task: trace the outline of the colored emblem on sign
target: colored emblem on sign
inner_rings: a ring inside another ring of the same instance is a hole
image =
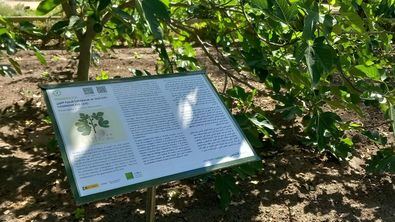
[[[61,91],[59,90],[55,90],[53,93],[54,96],[60,96],[61,95]]]
[[[125,176],[127,180],[130,180],[134,178],[134,176],[132,172],[127,172],[129,173],[125,173]]]

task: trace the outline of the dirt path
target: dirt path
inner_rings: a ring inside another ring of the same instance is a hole
[[[355,156],[349,163],[338,163],[326,160],[286,138],[279,138],[284,143],[279,147],[268,147],[258,151],[264,159],[264,170],[250,181],[240,181],[241,193],[235,198],[227,211],[221,210],[217,197],[213,189],[213,181],[200,179],[191,179],[165,184],[158,188],[157,199],[157,221],[311,221],[395,221],[395,177],[388,175],[366,175],[364,170],[365,162],[378,148],[362,137],[357,144]],[[46,111],[37,83],[53,82],[66,78],[75,67],[72,56],[60,51],[45,51],[49,66],[41,66],[34,57],[33,53],[21,53],[18,58],[24,74],[13,79],[0,77],[0,221],[76,221],[76,209],[58,150],[51,145],[53,135],[51,126],[46,121]],[[144,190],[81,206],[84,211],[81,215],[86,221],[144,221],[145,197]],[[143,68],[153,72],[156,57],[151,49],[140,49],[132,51],[122,49],[113,54],[104,55],[100,66],[92,69],[91,76],[98,75],[101,70],[107,70],[111,75],[130,76],[129,68]],[[207,65],[210,77],[220,91],[223,83],[222,74],[212,67]],[[274,105],[270,100],[260,99],[260,104],[269,111]]]

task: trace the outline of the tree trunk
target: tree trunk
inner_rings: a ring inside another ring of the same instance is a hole
[[[80,43],[80,47],[79,58],[77,76],[77,81],[87,81],[89,78],[89,73],[91,54],[91,47],[93,38],[89,38],[88,36],[84,36],[84,37]]]
[[[95,21],[92,17],[88,17],[87,22],[87,29],[83,36],[79,38],[80,44],[80,48],[79,59],[77,75],[77,81],[85,81],[89,80],[89,73],[91,54],[91,48],[93,40],[96,34],[93,27],[94,27]]]

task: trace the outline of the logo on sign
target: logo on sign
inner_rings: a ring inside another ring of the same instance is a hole
[[[61,95],[61,91],[59,90],[55,90],[53,93],[54,96],[60,96]]]

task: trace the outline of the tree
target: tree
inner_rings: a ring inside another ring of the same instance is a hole
[[[160,25],[160,21],[165,20],[169,20],[169,12],[167,7],[162,1],[156,0],[141,0],[121,1],[99,0],[86,1],[64,0],[45,0],[40,2],[37,11],[38,15],[44,15],[50,12],[60,5],[66,17],[66,19],[55,24],[51,29],[60,34],[70,30],[77,38],[78,42],[79,60],[77,74],[77,79],[80,81],[88,80],[88,75],[92,53],[92,45],[96,37],[102,33],[104,29],[108,29],[107,23],[113,19],[122,22],[122,25],[131,28],[135,19],[126,11],[129,11],[137,9],[141,17],[147,22],[152,33],[157,41],[161,41],[162,37]],[[114,28],[119,28],[119,25]]]

